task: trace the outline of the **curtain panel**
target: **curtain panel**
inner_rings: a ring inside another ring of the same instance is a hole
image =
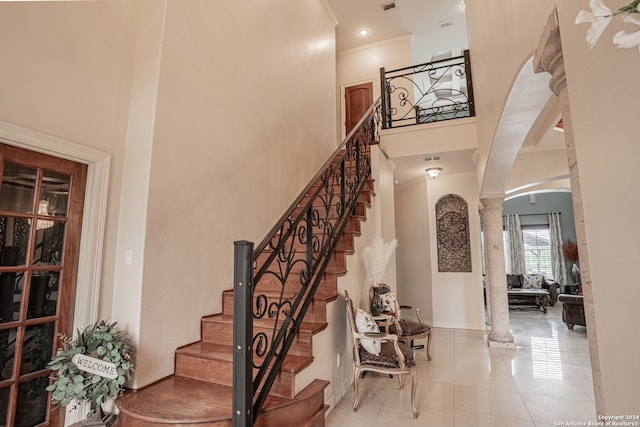
[[[508,250],[507,274],[525,274],[526,270],[524,252],[524,242],[520,222],[519,215],[515,214],[513,215],[506,215],[504,219],[505,221],[505,229],[507,233]]]
[[[548,213],[549,225],[550,245],[552,269],[555,281],[559,283],[561,287],[560,289],[565,289],[565,285],[567,284],[567,274],[565,258],[562,248],[563,241],[560,223],[560,213]]]

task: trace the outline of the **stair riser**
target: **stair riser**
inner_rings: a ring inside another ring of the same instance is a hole
[[[349,255],[353,253],[353,241],[354,237],[359,236],[361,233],[360,229],[361,225],[359,224],[360,220],[358,219],[356,223],[348,223],[341,237],[341,239],[336,248],[336,251]],[[306,252],[306,244],[299,243],[296,239],[291,245],[291,249],[302,253]]]
[[[182,376],[202,381],[228,386],[233,386],[233,363],[224,361],[216,360],[185,354],[177,353],[176,358],[175,375]],[[295,373],[281,371],[278,375],[270,391],[270,394],[282,397],[291,398],[295,398]],[[258,371],[254,369],[254,375]]]
[[[147,420],[137,418],[121,412],[116,423],[112,424],[112,427],[166,427],[170,426],[175,427],[232,427],[232,423],[231,419],[214,422],[192,423],[185,424],[169,423],[152,422]]]
[[[326,322],[326,302],[324,301],[313,300],[305,317],[305,321],[322,322]],[[229,292],[225,292],[223,295],[223,315],[233,315],[233,303],[234,299],[233,294]],[[272,302],[277,302],[278,298],[275,296],[268,296],[267,301],[268,305]]]
[[[271,275],[264,275],[255,286],[255,293],[268,292],[280,292],[283,286],[280,280]],[[336,289],[337,285],[337,277],[343,274],[334,274],[326,273],[323,277],[318,286],[318,290],[317,291],[323,294],[330,293]],[[299,278],[290,278],[284,285],[284,293],[295,293],[299,292],[301,286]]]
[[[227,323],[217,322],[202,322],[202,341],[208,343],[218,343],[224,345],[232,346],[233,342],[233,325]],[[289,353],[293,355],[312,356],[312,340],[311,333],[307,331],[300,331],[293,341]],[[260,327],[254,324],[254,336],[261,331],[266,334],[271,337],[272,329]]]
[[[271,263],[271,267],[272,271],[276,267],[282,265],[283,270],[287,262],[291,265],[291,270],[293,273],[297,273],[306,268],[306,264],[302,261],[306,261],[306,252],[297,250],[289,255],[287,261],[282,262],[277,255]],[[328,272],[341,272],[346,270],[346,254],[343,252],[336,252],[330,257]],[[262,266],[268,259],[272,253],[270,252],[263,252],[256,258],[256,266]],[[319,255],[314,254],[315,258]]]
[[[320,427],[324,426],[324,414],[326,411],[324,404],[324,393],[318,393],[311,398],[289,405],[283,409],[262,412],[259,416],[254,425],[256,427],[313,427]],[[306,417],[302,417],[298,414],[309,414],[314,413],[311,418]]]
[[[336,207],[337,202],[332,201],[331,206],[327,208],[322,200],[316,200],[313,204],[314,209],[316,210],[316,214],[320,216],[321,218],[330,220],[333,224],[340,216]],[[371,203],[370,197],[361,196],[357,201],[352,214],[360,214],[357,216],[365,216],[360,213],[365,209],[371,206],[370,201]],[[303,210],[304,211],[307,207],[307,200],[302,200],[298,207],[292,211],[291,218],[297,218]]]

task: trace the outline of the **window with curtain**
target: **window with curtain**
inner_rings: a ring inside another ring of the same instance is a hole
[[[524,242],[525,264],[527,274],[542,274],[549,279],[554,278],[551,256],[551,249],[549,225],[531,225],[529,226],[522,226],[522,231]]]

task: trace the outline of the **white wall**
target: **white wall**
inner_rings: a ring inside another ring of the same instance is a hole
[[[496,128],[515,78],[522,65],[536,48],[542,29],[553,6],[553,0],[524,1],[512,0],[465,0],[466,10],[467,30],[472,69],[478,126],[478,145],[479,151],[478,174],[481,178],[484,174],[484,168]]]
[[[336,100],[334,23],[321,0],[301,3],[292,0],[273,4],[217,4],[199,0],[139,0],[132,2],[117,0],[106,2],[0,2],[0,62],[0,119],[101,150],[112,155],[99,317],[118,321],[138,339],[137,388],[172,373],[175,348],[199,338],[199,317],[221,310],[221,290],[231,288],[233,241],[241,239],[260,240],[336,146]],[[126,265],[124,250],[132,250],[132,265]],[[244,33],[237,33],[237,22],[245,22]],[[239,34],[230,44],[229,34]]]
[[[484,329],[484,312],[482,286],[482,272],[478,207],[479,200],[475,174],[442,176],[435,180],[425,178],[403,185],[396,190],[396,226],[398,238],[404,244],[398,246],[398,293],[400,299],[420,307],[426,321],[436,327],[468,329]],[[472,273],[442,273],[438,271],[435,211],[435,205],[440,198],[448,194],[457,194],[466,200],[469,210],[469,227],[472,262]]]
[[[374,236],[364,243],[367,245],[370,244],[373,238],[381,238],[387,243],[397,238],[395,226],[395,202],[393,173],[394,169],[394,165],[379,148],[378,146],[372,147],[372,175],[376,181],[374,182],[376,195],[372,201],[372,209],[375,214],[372,220],[374,223]],[[388,263],[383,276],[384,282],[392,288],[390,289],[396,289],[396,268],[397,251],[392,254]]]
[[[12,123],[88,147],[100,150],[111,155],[111,165],[103,253],[99,316],[106,319],[111,317],[112,288],[116,259],[116,245],[127,121],[132,77],[131,33],[129,29],[130,5],[120,0],[105,2],[0,2],[0,120]]]
[[[450,151],[473,149],[477,148],[476,134],[477,136],[476,117],[471,117],[406,127],[383,130],[381,143],[385,151],[392,158],[419,155],[423,155],[427,153],[444,153]]]
[[[427,179],[427,188],[429,212],[429,225],[431,265],[432,296],[433,310],[433,326],[466,329],[485,329],[484,316],[480,236],[480,223],[478,211],[479,201],[479,195],[476,187],[477,177],[473,174],[460,175],[448,177],[440,177],[435,180]],[[472,261],[472,272],[468,273],[438,272],[435,205],[440,198],[449,194],[454,194],[463,198],[468,204],[470,242]]]
[[[204,0],[168,1],[164,30],[150,180],[143,281],[137,384],[142,386],[172,373],[175,347],[200,339],[200,316],[221,311],[221,292],[233,286],[233,242],[237,240],[260,242],[336,147],[334,23],[321,0],[302,2],[291,0],[275,3],[221,3]],[[229,34],[237,36],[229,42]]]
[[[507,181],[506,188],[508,192],[514,192],[514,190],[522,188],[527,189],[537,184],[550,183],[554,181],[561,180],[566,183],[569,173],[565,148],[562,147],[558,149],[541,151],[521,151],[518,155],[515,160]]]
[[[640,199],[636,186],[640,179],[638,133],[638,112],[640,108],[640,87],[635,83],[640,73],[638,49],[616,49],[611,42],[613,35],[619,30],[632,31],[637,29],[614,18],[595,47],[589,51],[584,40],[588,25],[575,25],[574,21],[579,9],[589,9],[586,2],[557,2],[558,12],[580,180],[595,314],[600,371],[593,374],[601,376],[604,401],[597,409],[599,413],[611,415],[637,414],[640,403],[637,385],[640,380],[640,340],[636,339],[638,322],[637,303],[640,299],[640,288],[633,278],[640,260],[640,228],[638,222]],[[613,10],[629,2],[621,0],[609,0],[605,3]]]
[[[367,82],[373,82],[374,101],[381,95],[380,78],[380,68],[384,67],[388,70],[405,67],[412,65],[411,50],[411,38],[407,36],[380,43],[369,45],[361,48],[342,51],[337,54],[336,67],[337,90],[340,95],[336,105],[338,113],[336,118],[342,129],[339,129],[339,140],[345,136],[344,129],[345,118],[344,107],[344,91],[345,87]]]
[[[398,296],[400,301],[420,308],[422,318],[431,325],[433,321],[433,290],[431,258],[429,207],[427,193],[427,182],[423,179],[418,179],[398,187],[395,192],[396,202],[396,209],[395,213],[397,236],[399,243],[397,250],[397,270]]]

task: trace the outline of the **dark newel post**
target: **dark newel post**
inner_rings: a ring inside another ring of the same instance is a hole
[[[464,50],[464,57],[465,71],[467,86],[467,92],[469,107],[469,111],[470,117],[475,117],[475,110],[473,90],[472,79],[469,50]]]
[[[233,427],[249,427],[253,426],[252,406],[253,394],[252,383],[253,379],[252,372],[252,351],[253,327],[252,323],[253,255],[253,243],[246,241],[235,241],[234,246],[234,306],[233,341],[234,350],[233,355]]]

